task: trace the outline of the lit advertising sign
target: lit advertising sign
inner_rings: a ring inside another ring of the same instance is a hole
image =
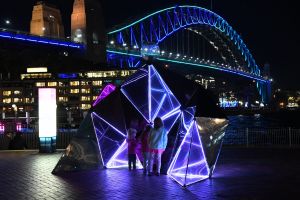
[[[54,137],[56,136],[57,128],[57,124],[56,119],[57,121],[56,110],[56,89],[54,88],[39,88],[38,92],[39,98],[39,137]]]

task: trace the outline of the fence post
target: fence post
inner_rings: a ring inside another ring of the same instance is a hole
[[[247,127],[246,129],[246,145],[247,149],[249,145],[249,131]]]
[[[292,143],[291,132],[291,127],[288,128],[289,136],[289,147],[292,147]]]

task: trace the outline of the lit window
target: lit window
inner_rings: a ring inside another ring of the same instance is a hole
[[[71,89],[70,92],[72,94],[78,94],[79,93],[79,89]]]
[[[102,86],[102,81],[92,81],[93,86]]]
[[[128,71],[122,70],[121,72],[121,76],[125,77],[123,76],[129,76],[130,74],[130,72]]]
[[[3,96],[9,96],[13,93],[11,91],[3,91]]]
[[[51,76],[51,73],[38,73],[36,74],[21,74],[21,80],[28,79],[42,79],[51,78],[52,74]]]
[[[79,81],[72,81],[71,83],[70,81],[70,86],[79,86]]]
[[[62,82],[58,82],[58,86],[61,87],[65,86],[66,85]]]
[[[34,98],[25,98],[25,103],[34,103]]]
[[[91,105],[89,104],[81,104],[81,109],[83,110],[87,110],[91,108]]]
[[[86,73],[86,76],[89,78],[94,78],[103,77],[104,76],[102,72],[92,73],[94,72],[88,72],[90,73]]]
[[[17,90],[15,90],[14,93],[16,95],[20,95],[21,93],[21,91]]]
[[[11,103],[11,98],[4,98],[3,100],[3,104],[4,103],[8,104]]]
[[[61,102],[68,102],[68,97],[59,97],[58,101]]]
[[[81,85],[84,86],[89,85],[89,82],[87,81],[81,81]]]
[[[48,86],[51,87],[56,87],[57,86],[57,82],[48,82]]]
[[[90,89],[81,89],[81,93],[85,94],[89,94],[90,93]]]
[[[90,101],[90,97],[88,96],[82,96],[81,99],[81,101]]]
[[[93,96],[93,101],[95,101],[98,97],[99,96]]]
[[[22,99],[20,98],[14,98],[13,101],[14,103],[18,103],[22,102]]]
[[[37,82],[36,85],[38,87],[45,87],[46,86],[45,82]]]

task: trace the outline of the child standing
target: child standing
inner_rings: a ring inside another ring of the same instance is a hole
[[[156,172],[155,174],[158,176],[160,175],[161,161],[161,157],[163,152],[165,151],[168,141],[167,133],[164,127],[164,126],[163,122],[161,118],[157,117],[154,121],[154,128],[150,131],[148,140],[150,151],[149,165],[148,170],[149,168],[149,174],[147,175],[152,176],[153,166],[154,161],[157,163]]]
[[[142,155],[143,153],[143,173],[146,174],[148,168],[149,162],[149,148],[148,139],[151,128],[151,126],[150,125],[146,125],[146,126],[141,135]]]
[[[135,136],[136,138],[136,131],[137,133],[136,129],[130,128],[128,131],[128,135],[126,140],[128,144],[128,166],[130,171],[132,169],[131,165],[133,165],[133,169],[136,169],[136,153],[135,149],[136,149],[137,142]]]

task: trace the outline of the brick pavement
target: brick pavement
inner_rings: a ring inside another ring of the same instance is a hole
[[[0,200],[12,199],[16,200],[23,199],[111,199],[132,199],[136,200],[141,199],[250,199],[300,199],[300,189],[300,149],[268,149],[224,148],[221,153],[219,162],[214,175],[212,179],[206,180],[193,185],[185,189],[181,187],[171,179],[164,175],[159,177],[153,176],[152,177],[144,176],[140,170],[130,172],[125,169],[113,170],[115,169],[67,173],[59,176],[52,175],[51,172],[60,157],[61,153],[47,154],[40,154],[36,151],[4,152],[0,152]]]

